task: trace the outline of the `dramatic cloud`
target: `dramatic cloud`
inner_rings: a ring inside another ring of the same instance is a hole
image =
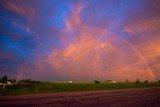
[[[109,80],[109,79],[121,81],[125,80],[126,78],[133,81],[138,78],[141,80],[156,80],[160,79],[160,14],[160,4],[159,0],[136,0],[132,1],[128,0],[121,0],[119,1],[115,0],[109,1],[111,0],[85,0],[87,1],[71,0],[67,1],[63,0],[58,1],[50,0],[45,1],[31,0],[14,0],[16,1],[8,0],[0,0],[0,28],[0,75],[8,75],[19,79],[24,78],[31,78],[35,79],[56,81],[67,80],[88,81],[92,81],[96,79],[105,80]]]

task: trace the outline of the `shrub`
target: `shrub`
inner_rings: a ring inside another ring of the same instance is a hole
[[[149,83],[148,80],[143,81],[146,83]]]

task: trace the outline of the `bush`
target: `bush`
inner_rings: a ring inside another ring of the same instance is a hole
[[[158,80],[158,83],[160,83],[160,80]]]
[[[143,81],[146,83],[149,83],[148,80]]]

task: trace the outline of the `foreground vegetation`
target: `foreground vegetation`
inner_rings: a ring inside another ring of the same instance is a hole
[[[118,82],[110,80],[109,80],[105,82],[101,82],[100,80],[96,80],[93,82],[74,82],[70,81],[66,82],[48,82],[38,81],[34,81],[30,79],[23,79],[18,81],[14,79],[10,79],[6,76],[2,76],[0,79],[0,95],[13,95],[26,94],[30,94],[47,93],[65,92],[78,91],[82,91],[99,90],[105,90],[120,89],[137,88],[141,88],[156,87],[160,87],[160,80],[156,82],[150,82],[150,84],[147,80],[143,82],[142,82],[138,79],[134,82],[127,81],[129,80],[127,78],[125,82]]]
[[[10,95],[25,94],[29,94],[46,93],[64,92],[78,91],[82,91],[97,90],[105,90],[120,89],[137,88],[157,87],[160,87],[160,83],[156,82],[150,83],[144,83],[146,82],[140,83],[107,83],[103,82],[99,83],[91,82],[81,82],[73,83],[55,82],[35,82],[31,83],[19,84],[6,85],[4,89],[3,90],[3,85],[0,85],[0,95]]]

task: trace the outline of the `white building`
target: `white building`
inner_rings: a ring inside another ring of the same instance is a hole
[[[73,81],[68,81],[69,83],[73,83]]]

